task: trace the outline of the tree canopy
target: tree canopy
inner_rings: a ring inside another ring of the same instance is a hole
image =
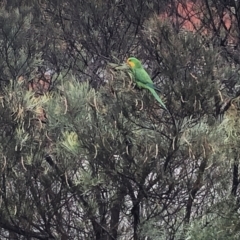
[[[72,1],[1,1],[0,27],[0,155],[1,172],[0,185],[0,239],[73,239],[120,240],[129,239],[140,240],[227,239],[232,240],[239,239],[239,137],[239,42],[240,4],[235,1],[180,1],[146,1],[140,0]],[[133,77],[122,65],[130,55],[140,59],[156,85],[161,89],[161,96],[169,111],[164,111],[148,92],[135,86]]]

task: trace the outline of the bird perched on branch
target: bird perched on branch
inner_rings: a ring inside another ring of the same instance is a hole
[[[140,88],[144,88],[149,90],[155,98],[165,110],[167,110],[166,106],[158,95],[155,90],[160,91],[154,84],[148,73],[146,72],[141,63],[138,59],[134,57],[131,57],[127,59],[127,63],[131,69],[137,86]]]

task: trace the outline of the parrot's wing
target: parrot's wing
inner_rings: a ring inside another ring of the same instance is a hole
[[[157,86],[153,84],[153,82],[150,77],[148,73],[142,68],[143,69],[136,69],[134,73],[135,75],[136,81],[139,82],[140,82],[160,92],[160,89],[156,87]]]
[[[148,73],[142,68],[140,69],[135,69],[134,74],[137,82],[140,82],[144,84],[153,84],[153,83]]]

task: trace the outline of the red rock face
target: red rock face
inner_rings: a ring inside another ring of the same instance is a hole
[[[27,81],[24,77],[25,76],[20,76],[18,79],[19,82],[23,82],[26,81],[27,83],[27,89],[36,93],[36,95],[43,94],[47,92],[48,92],[49,89],[51,84],[52,76],[47,72],[41,77],[37,77],[37,76],[32,80],[28,82]]]
[[[51,73],[50,75],[49,72],[45,72],[41,77],[36,76],[34,79],[28,82],[23,76],[20,76],[18,79],[19,82],[25,82],[24,86],[25,85],[28,91],[34,92],[34,97],[32,98],[39,99],[43,96],[43,94],[48,92],[50,88],[52,79]],[[35,119],[32,119],[36,122],[35,123],[37,127],[42,128],[42,122],[45,122],[46,120],[46,113],[44,109],[40,106],[35,109]]]
[[[224,9],[218,10],[213,6],[208,9],[204,1],[198,1],[186,1],[181,3],[177,1],[174,7],[169,5],[169,7],[174,10],[167,13],[162,14],[158,17],[162,20],[169,20],[177,27],[182,30],[200,33],[200,34],[205,35],[210,35],[208,36],[214,35],[218,30],[218,34],[223,37],[227,37],[228,43],[232,44],[236,44],[238,41],[238,37],[236,32],[237,26],[237,22],[232,9],[228,7]],[[214,19],[210,19],[210,12],[213,18]]]
[[[41,94],[45,93],[49,90],[51,82],[51,76],[45,73],[43,78],[38,79],[34,79],[33,81],[29,83],[28,88],[31,91],[35,91],[37,93]]]

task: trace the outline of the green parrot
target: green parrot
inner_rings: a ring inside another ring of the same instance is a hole
[[[140,88],[144,88],[149,90],[155,98],[165,110],[168,110],[163,102],[157,94],[155,90],[160,91],[154,84],[148,73],[146,72],[141,63],[137,58],[131,57],[127,59],[127,63],[130,67],[133,73],[135,79],[136,85]]]

